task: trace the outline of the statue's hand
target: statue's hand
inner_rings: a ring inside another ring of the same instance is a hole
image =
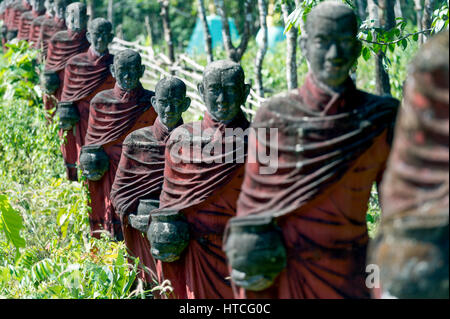
[[[150,212],[147,213],[149,214],[144,214],[140,215],[136,214],[130,214],[128,217],[129,224],[135,229],[139,230],[140,232],[145,233],[149,222],[150,216]]]
[[[54,72],[46,71],[41,74],[40,79],[41,86],[45,94],[51,95],[54,94],[59,87],[60,85],[60,81],[58,75]]]
[[[129,224],[134,228],[144,233],[146,233],[150,218],[151,212],[159,207],[159,201],[150,199],[141,199],[138,206],[137,213],[128,215]]]
[[[225,244],[224,249],[231,267],[231,278],[235,284],[251,291],[261,291],[270,287],[274,282],[276,278],[286,266],[286,251],[280,233],[271,224],[263,225],[234,225],[230,223],[230,231]]]

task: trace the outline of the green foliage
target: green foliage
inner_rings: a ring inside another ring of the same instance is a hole
[[[88,202],[89,198],[85,183],[71,183],[66,180],[64,164],[60,152],[60,140],[57,127],[46,120],[47,113],[42,106],[42,97],[38,85],[37,69],[34,60],[37,52],[22,42],[17,45],[11,45],[9,52],[0,57],[0,258],[0,298],[138,298],[151,296],[151,292],[144,289],[142,283],[137,277],[137,260],[133,260],[128,256],[123,242],[116,243],[105,237],[99,239],[89,238]]]

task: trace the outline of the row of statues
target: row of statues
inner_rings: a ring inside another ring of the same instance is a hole
[[[91,236],[99,237],[103,231],[117,240],[124,240],[131,256],[140,259],[140,277],[149,285],[155,275],[160,284],[170,279],[174,298],[383,298],[448,297],[448,163],[449,109],[448,88],[448,32],[438,35],[425,44],[413,62],[406,83],[403,105],[399,113],[399,101],[391,97],[381,97],[358,90],[348,74],[361,52],[356,15],[348,6],[330,1],[319,4],[309,14],[300,44],[310,69],[304,84],[297,90],[277,95],[263,104],[250,124],[242,109],[251,90],[241,65],[224,59],[206,65],[198,91],[207,109],[201,121],[183,124],[182,114],[190,108],[185,82],[175,77],[162,78],[153,91],[145,90],[140,82],[145,70],[139,53],[127,49],[112,56],[107,49],[113,38],[111,22],[97,17],[87,26],[86,5],[66,0],[44,1],[4,1],[10,11],[1,13],[8,29],[14,30],[13,13],[24,9],[20,19],[33,26],[39,17],[49,26],[37,40],[45,58],[45,70],[41,76],[46,110],[56,108],[61,129],[62,151],[69,179],[76,182],[79,167],[86,178],[91,198]],[[378,186],[382,207],[382,222],[376,240],[369,241],[366,213],[374,182]],[[369,286],[367,268],[370,263],[378,267],[381,283]],[[26,34],[21,23],[17,34]],[[33,43],[33,37],[18,37]]]

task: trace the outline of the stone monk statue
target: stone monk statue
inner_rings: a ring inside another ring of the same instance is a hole
[[[79,2],[69,4],[66,9],[66,18],[67,30],[57,32],[50,40],[47,55],[44,72],[41,75],[41,83],[43,87],[44,95],[44,108],[49,111],[56,108],[57,104],[61,99],[62,92],[64,87],[64,74],[67,61],[72,57],[80,53],[88,51],[89,43],[86,38],[87,18],[86,5]],[[74,143],[75,138],[73,134],[67,134],[68,143]],[[74,167],[67,167],[68,176],[74,170]]]
[[[39,12],[44,12],[32,21],[30,28],[30,31],[28,39],[29,43],[35,48],[39,48],[39,41],[38,43],[41,27],[43,22],[49,19],[53,19],[53,9],[51,3],[47,0],[31,0],[33,5],[34,10]],[[47,7],[49,10],[51,11],[47,11]]]
[[[449,298],[449,59],[449,31],[434,36],[424,44],[411,64],[410,71],[404,87],[404,99],[397,123],[393,148],[381,189],[382,212],[381,223],[376,239],[371,243],[370,263],[380,266],[381,287],[375,290],[374,296],[380,298],[422,299],[427,298]]]
[[[32,8],[31,4],[33,0],[19,0],[14,2],[8,11],[8,14],[6,22],[9,34],[9,41],[18,36],[20,25],[20,20],[23,14],[30,11]]]
[[[67,123],[67,125],[63,125],[68,137],[66,142],[62,147],[63,155],[66,164],[69,168],[69,179],[73,181],[78,181],[76,164],[78,160],[81,149],[85,142],[85,137],[88,125],[90,102],[95,95],[102,91],[113,88],[115,84],[115,80],[112,76],[110,70],[114,57],[108,52],[108,46],[111,42],[113,38],[111,22],[103,18],[95,18],[89,25],[86,37],[91,45],[87,52],[81,53],[69,59],[66,64],[63,90],[59,107],[62,111],[59,115],[69,113],[68,107],[74,109],[72,112],[77,113],[79,120],[75,123]],[[73,120],[69,116],[69,122]]]
[[[46,3],[47,12],[52,12],[52,17],[43,21],[40,31],[39,38],[38,37],[39,48],[42,49],[42,55],[45,59],[47,55],[48,44],[52,36],[56,33],[67,29],[65,21],[65,14],[67,5],[70,3],[70,0],[56,0],[52,1],[50,0],[46,0],[45,5]]]
[[[110,197],[116,211],[120,215],[125,242],[131,256],[138,257],[143,265],[156,274],[156,268],[154,260],[150,252],[150,246],[145,233],[152,210],[159,207],[159,199],[164,179],[164,169],[166,144],[172,131],[183,124],[182,115],[189,107],[191,100],[186,95],[186,84],[176,77],[168,77],[159,81],[155,89],[155,95],[152,99],[152,104],[158,116],[153,125],[135,131],[128,136],[123,143],[122,154],[116,174]],[[151,272],[141,269],[140,275],[144,282],[148,284],[152,283]]]
[[[380,183],[391,147],[391,141],[398,101],[392,98],[377,96],[358,90],[349,76],[349,71],[360,55],[361,44],[357,39],[358,27],[356,15],[347,5],[326,1],[313,8],[307,18],[305,34],[301,41],[302,51],[309,63],[310,71],[301,88],[270,100],[257,111],[249,138],[249,153],[242,190],[237,205],[237,217],[230,220],[224,246],[231,269],[231,277],[236,287],[235,298],[275,298],[288,299],[319,298],[370,298],[370,293],[366,285],[366,251],[369,238],[366,223],[366,213],[373,183]],[[277,129],[277,138],[268,140],[265,132],[270,128]],[[277,160],[264,161],[265,154],[276,154]]]
[[[245,104],[251,86],[245,83],[245,75],[241,66],[231,61],[224,60],[211,63],[205,69],[202,82],[197,86],[207,108],[202,121],[182,125],[172,133],[166,148],[163,190],[160,197],[160,208],[151,212],[151,221],[147,233],[150,242],[152,254],[157,261],[158,280],[170,280],[174,288],[174,297],[198,299],[213,298],[229,298],[233,297],[225,255],[221,248],[223,233],[228,220],[236,214],[236,204],[244,174],[244,164],[247,152],[245,130],[250,126],[240,107]]]
[[[151,99],[154,93],[143,88],[139,80],[143,76],[145,68],[142,64],[141,57],[138,53],[132,50],[124,50],[117,54],[111,67],[111,72],[116,81],[114,88],[100,92],[91,100],[87,132],[85,139],[85,144],[82,148],[79,160],[83,175],[87,177],[91,200],[92,211],[90,215],[91,234],[99,238],[102,231],[107,232],[112,237],[118,240],[123,240],[123,235],[120,220],[110,200],[110,193],[121,156],[123,142],[128,135],[136,130],[153,125],[157,114],[152,106]]]
[[[28,41],[29,39],[30,31],[32,22],[38,17],[45,14],[45,8],[36,6],[36,2],[34,0],[30,0],[29,2],[31,6],[31,10],[23,13],[20,18],[18,28],[18,34],[17,39],[22,40]],[[40,10],[42,11],[37,11],[36,9]]]

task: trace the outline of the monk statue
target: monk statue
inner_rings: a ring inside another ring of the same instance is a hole
[[[371,244],[369,263],[379,266],[381,283],[375,290],[374,296],[380,298],[422,299],[426,298],[441,299],[449,299],[449,60],[449,31],[434,36],[424,44],[410,66],[409,74],[404,87],[404,99],[397,123],[393,148],[381,189],[382,210],[381,225],[375,240]]]
[[[50,38],[44,72],[41,75],[41,83],[44,93],[44,108],[49,111],[57,107],[57,102],[61,100],[62,91],[64,87],[64,73],[67,61],[72,57],[80,53],[86,52],[89,47],[89,43],[86,37],[87,21],[87,14],[86,5],[80,2],[70,4],[66,8],[66,18],[67,30],[57,32]],[[71,138],[74,138],[73,134]]]
[[[11,34],[18,35],[19,28],[20,24],[20,19],[23,14],[32,10],[32,6],[30,4],[31,0],[18,0],[20,1],[15,1],[15,2],[12,6],[9,12],[9,19],[7,22],[8,32],[10,33],[10,37],[11,39]]]
[[[308,298],[370,298],[370,292],[366,284],[366,250],[369,239],[366,222],[366,214],[373,184],[381,182],[384,169],[389,154],[398,101],[389,97],[380,97],[358,90],[349,76],[349,71],[360,55],[361,44],[356,37],[358,30],[357,16],[348,6],[337,2],[326,1],[313,8],[307,17],[306,29],[301,40],[301,48],[309,64],[310,71],[300,89],[272,98],[260,108],[255,116],[249,138],[249,153],[245,170],[245,177],[237,205],[237,216],[229,221],[224,247],[231,269],[231,277],[236,289],[235,298],[303,299]],[[269,129],[277,129],[276,139],[267,133]]]
[[[191,101],[186,95],[186,86],[184,82],[174,77],[168,77],[158,82],[155,89],[155,96],[151,97],[152,104],[158,116],[153,125],[135,131],[128,136],[123,143],[122,154],[116,174],[110,197],[113,205],[121,220],[124,239],[130,255],[139,259],[143,266],[140,271],[140,277],[147,284],[151,284],[153,280],[151,273],[156,273],[156,266],[153,258],[150,253],[150,246],[145,233],[149,220],[151,211],[159,207],[159,199],[164,179],[164,168],[166,144],[172,131],[183,124],[182,115],[189,107]],[[145,270],[150,268],[151,272]]]
[[[100,92],[105,90],[114,88],[115,81],[111,74],[110,70],[114,57],[108,52],[108,46],[113,38],[111,22],[103,18],[96,18],[89,25],[86,37],[91,45],[87,52],[81,53],[69,59],[66,65],[63,91],[61,97],[61,102],[58,106],[58,111],[61,122],[65,121],[64,116],[69,114],[78,113],[75,124],[70,115],[67,119],[69,123],[63,123],[62,128],[67,131],[67,139],[62,148],[63,155],[68,171],[69,180],[74,181],[78,181],[76,163],[77,163],[81,149],[85,142],[85,137],[88,125],[90,102],[95,95]],[[72,112],[67,108],[73,108]]]
[[[42,55],[44,59],[47,57],[48,44],[52,36],[56,33],[60,31],[66,30],[65,17],[66,6],[70,3],[70,0],[46,0],[45,5],[46,3],[47,12],[52,12],[52,17],[45,20],[42,23],[38,40],[39,47],[42,51]]]
[[[53,11],[52,7],[49,3],[49,1],[43,0],[31,0],[34,10],[38,12],[43,12],[32,21],[28,38],[30,45],[37,49],[40,47],[38,42],[41,28],[43,22],[49,19],[53,19]],[[46,4],[50,10],[51,11],[46,11]]]
[[[110,200],[110,193],[121,156],[123,142],[128,135],[136,130],[153,125],[157,115],[151,103],[151,99],[154,93],[144,89],[139,80],[144,75],[145,68],[142,63],[140,54],[132,50],[123,50],[116,55],[111,70],[112,76],[117,80],[114,88],[100,92],[91,100],[87,132],[85,139],[85,144],[82,148],[79,160],[83,174],[88,180],[92,211],[90,217],[91,235],[99,238],[101,232],[105,232],[117,240],[123,240],[123,237],[120,220]]]
[[[250,85],[245,84],[245,75],[241,66],[231,61],[224,60],[211,63],[205,69],[202,82],[197,87],[207,108],[202,121],[183,125],[174,130],[167,144],[163,187],[160,199],[160,208],[151,212],[151,220],[147,232],[153,257],[157,260],[158,280],[170,280],[174,289],[173,297],[198,299],[213,298],[232,298],[233,296],[225,255],[221,248],[222,239],[227,222],[236,213],[236,203],[243,179],[247,140],[244,135],[249,123],[241,109],[245,103],[250,90]]]
[[[38,17],[45,14],[45,8],[36,6],[36,2],[34,0],[30,0],[31,8],[31,10],[29,11],[24,12],[21,16],[19,22],[18,30],[18,34],[17,39],[22,40],[28,41],[29,39],[30,31],[32,22]],[[42,10],[40,11],[36,11],[35,7],[36,8]]]

